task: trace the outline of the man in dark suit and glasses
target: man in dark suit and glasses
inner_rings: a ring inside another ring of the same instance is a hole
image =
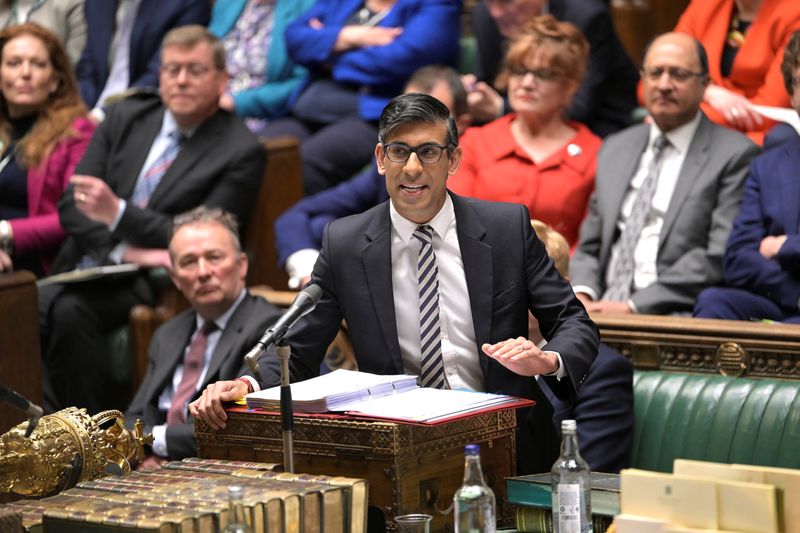
[[[202,204],[232,212],[244,226],[260,185],[265,157],[264,150],[240,119],[218,108],[219,97],[226,90],[225,52],[221,42],[201,26],[185,26],[168,32],[162,45],[161,94],[139,94],[113,105],[104,122],[99,126],[59,205],[59,216],[68,238],[55,260],[54,272],[63,272],[77,267],[132,262],[144,267],[170,265],[167,251],[172,217]],[[45,394],[51,409],[69,406],[85,407],[92,413],[103,409],[124,407],[115,402],[108,383],[109,361],[106,334],[127,323],[129,310],[138,303],[154,305],[154,294],[144,274],[129,277],[68,285],[56,284],[43,288],[38,296],[45,370],[53,390]]]
[[[249,262],[241,249],[235,217],[218,209],[208,209],[202,206],[176,218],[169,250],[172,265],[171,276],[192,307],[158,328],[150,345],[148,371],[126,413],[127,424],[131,427],[137,418],[143,420],[147,432],[154,434],[153,453],[140,466],[154,466],[169,459],[179,459],[196,454],[192,419],[187,415],[186,406],[208,383],[237,377],[243,370],[243,356],[280,314],[279,310],[261,298],[249,294],[244,285]]]
[[[325,291],[316,308],[296,325],[289,338],[293,353],[290,366],[293,381],[316,377],[327,346],[334,337],[344,317],[348,325],[359,369],[376,374],[418,373],[424,385],[511,394],[536,400],[536,407],[518,411],[518,467],[521,472],[548,471],[557,455],[559,439],[552,421],[552,409],[533,376],[548,380],[556,393],[568,396],[576,392],[597,350],[597,330],[533,232],[525,206],[480,201],[458,197],[446,191],[446,178],[457,170],[461,155],[454,118],[440,101],[427,95],[413,93],[395,97],[384,110],[380,122],[376,156],[379,172],[385,176],[390,200],[358,215],[337,220],[328,225],[311,279]],[[242,381],[212,384],[190,408],[192,415],[201,417],[214,427],[224,426],[225,418],[220,401],[242,396],[248,389]],[[262,359],[257,386],[272,386],[279,382],[278,359],[273,353]],[[541,350],[527,336],[528,310],[534,313],[548,342]]]

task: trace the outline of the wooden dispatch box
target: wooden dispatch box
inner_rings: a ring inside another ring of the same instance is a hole
[[[434,425],[419,425],[332,415],[296,415],[293,430],[295,472],[365,478],[369,481],[369,506],[378,508],[385,517],[387,530],[394,531],[394,516],[410,513],[426,513],[434,516],[430,531],[453,531],[453,512],[442,514],[451,505],[453,496],[463,479],[464,462],[463,449],[466,444],[480,444],[482,469],[487,482],[496,495],[498,525],[513,525],[513,508],[507,503],[505,478],[516,474],[515,409],[507,408]],[[282,463],[282,435],[279,415],[234,408],[229,410],[227,428],[215,432],[204,421],[195,420],[198,457]],[[370,514],[370,531],[374,525],[372,508]]]

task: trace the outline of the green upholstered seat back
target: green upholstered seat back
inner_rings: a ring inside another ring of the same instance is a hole
[[[800,381],[783,381],[764,379],[732,378],[716,375],[688,374],[653,371],[636,371],[634,375],[635,427],[631,466],[658,471],[671,472],[674,458],[682,458],[731,463],[800,468]]]
[[[461,74],[474,73],[477,65],[477,41],[475,37],[470,35],[471,36],[462,36],[460,40],[460,47],[459,70]]]

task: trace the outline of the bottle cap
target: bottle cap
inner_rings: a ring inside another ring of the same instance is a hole
[[[575,420],[567,419],[568,420],[563,420],[561,426],[562,432],[565,431],[576,431],[576,422]]]
[[[479,455],[480,450],[480,446],[476,444],[468,444],[470,445],[466,445],[464,451],[465,455]]]

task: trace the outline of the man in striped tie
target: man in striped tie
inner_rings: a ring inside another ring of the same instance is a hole
[[[170,265],[167,249],[172,217],[200,205],[219,207],[234,214],[242,224],[246,223],[261,181],[265,156],[263,148],[238,117],[219,109],[218,102],[226,88],[225,53],[222,43],[202,26],[184,26],[168,32],[161,47],[160,94],[146,93],[134,95],[110,107],[106,118],[98,128],[59,205],[59,220],[69,236],[54,262],[55,273],[90,266],[132,263],[145,268]],[[45,404],[53,409],[71,406],[85,407],[93,413],[106,408],[124,408],[124,399],[115,397],[118,392],[109,381],[110,367],[106,334],[127,323],[129,310],[138,303],[154,305],[154,293],[144,269],[137,274],[76,284],[52,284],[39,292],[40,329],[49,388]]]
[[[557,395],[573,396],[597,352],[598,332],[533,232],[526,207],[461,198],[446,191],[447,178],[457,170],[461,156],[455,120],[443,104],[431,96],[413,93],[396,97],[386,106],[380,120],[376,158],[379,172],[385,176],[389,200],[361,214],[333,221],[327,228],[311,280],[324,290],[316,309],[297,323],[288,340],[294,353],[290,364],[293,382],[316,376],[327,346],[334,337],[344,317],[348,325],[359,369],[376,374],[417,373],[423,386],[504,393],[536,400],[536,407],[518,412],[518,467],[521,472],[548,471],[558,453],[559,438],[552,420],[553,410],[533,376],[548,380]],[[190,406],[190,412],[217,427],[225,426],[225,414],[220,402],[245,394],[248,387],[241,381],[218,383]],[[263,357],[259,386],[276,386],[280,374],[275,357]],[[541,349],[527,338],[528,310],[537,317],[543,335],[549,342]]]

